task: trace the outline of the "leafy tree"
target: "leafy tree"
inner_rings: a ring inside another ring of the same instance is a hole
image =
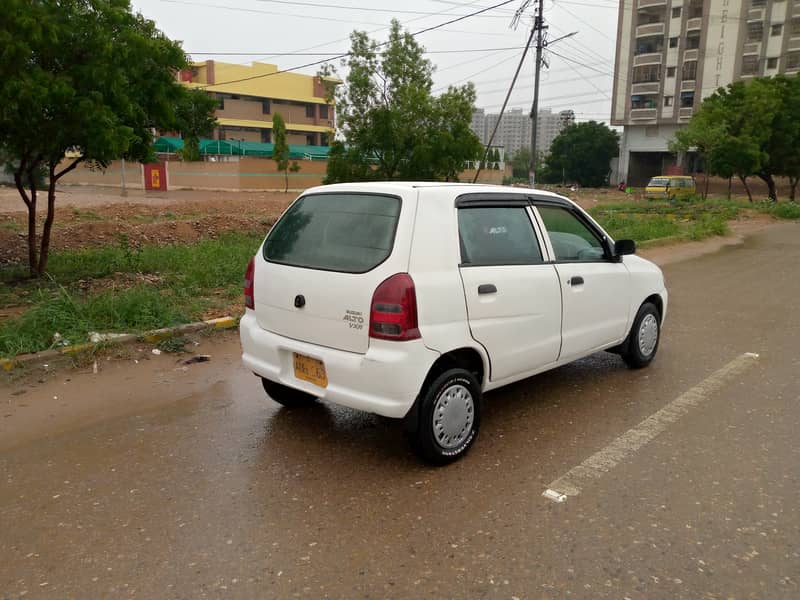
[[[289,150],[287,140],[285,121],[280,113],[276,113],[273,117],[273,131],[274,141],[273,154],[272,158],[275,160],[278,170],[284,172],[285,176],[285,193],[288,189]]]
[[[492,169],[495,170],[499,170],[500,155],[499,151],[496,147],[492,153]]]
[[[203,91],[198,89],[188,90],[176,107],[176,128],[183,138],[184,146],[178,152],[183,161],[201,161],[200,149],[200,138],[211,135],[218,122],[214,114],[217,104],[217,100]]]
[[[482,150],[480,142],[470,128],[475,98],[475,88],[470,84],[460,87],[451,87],[437,98],[431,94],[433,66],[424,56],[424,50],[410,33],[402,31],[399,23],[393,19],[388,42],[384,44],[371,40],[365,32],[354,31],[351,35],[351,52],[343,63],[349,69],[345,84],[331,93],[337,100],[337,122],[345,143],[332,151],[326,182],[351,181],[355,178],[372,179],[455,180],[466,161],[477,159]],[[322,76],[332,75],[333,69],[323,69]]]
[[[607,184],[611,159],[619,155],[619,137],[616,131],[610,129],[605,124],[590,121],[571,125],[565,129],[556,137],[551,146],[550,153],[546,158],[542,176],[543,181],[553,183],[561,181],[563,175],[567,180],[576,182],[585,187],[600,187]]]
[[[165,37],[150,20],[131,12],[128,0],[5,0],[0,27],[0,153],[11,163],[15,185],[28,210],[28,260],[31,277],[41,276],[46,270],[55,211],[56,183],[83,161],[104,167],[112,160],[121,157],[146,160],[152,158],[152,129],[173,130],[177,124],[175,112],[186,91],[175,79],[174,72],[186,65],[185,56],[179,45]],[[37,244],[37,206],[40,191],[47,191],[47,210],[41,233],[41,242]],[[78,157],[65,159],[66,150],[78,149]],[[43,171],[46,179],[44,189],[36,180]]]
[[[523,146],[512,156],[512,174],[514,178],[525,179],[527,180],[529,176],[530,160],[531,155],[529,147]]]

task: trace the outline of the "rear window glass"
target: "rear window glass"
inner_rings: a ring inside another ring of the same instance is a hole
[[[308,195],[297,200],[272,229],[264,245],[264,257],[267,261],[300,267],[352,273],[362,273],[372,269],[387,259],[391,253],[401,205],[400,198],[381,195],[341,193]]]
[[[652,178],[648,184],[648,187],[666,187],[666,186],[669,181],[667,178]]]

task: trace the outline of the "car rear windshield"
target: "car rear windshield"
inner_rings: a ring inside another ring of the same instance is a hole
[[[272,229],[264,245],[264,258],[271,262],[306,268],[352,273],[364,273],[374,268],[388,258],[391,253],[401,205],[400,199],[392,196],[369,194],[337,193],[307,195],[297,200]]]
[[[648,184],[648,187],[665,187],[669,183],[669,179],[665,178],[652,178]]]

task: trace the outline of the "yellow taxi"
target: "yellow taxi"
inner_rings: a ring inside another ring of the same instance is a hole
[[[690,176],[660,175],[651,179],[648,183],[645,190],[645,196],[655,198],[665,198],[672,199],[681,194],[691,194],[695,193],[696,188],[694,179]]]

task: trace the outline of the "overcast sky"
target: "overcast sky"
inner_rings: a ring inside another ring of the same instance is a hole
[[[180,41],[194,60],[212,59],[245,64],[255,60],[277,64],[281,68],[294,67],[326,57],[299,53],[342,53],[349,50],[349,33],[355,29],[370,32],[372,38],[384,41],[390,19],[397,18],[408,30],[415,32],[502,2],[498,0],[457,1],[453,0],[343,0],[132,0],[134,8],[153,20],[169,37]],[[574,109],[578,120],[608,121],[610,114],[618,4],[617,0],[545,0],[544,14],[551,40],[575,31],[574,37],[554,43],[546,54],[550,68],[543,71],[539,107],[557,110]],[[498,113],[531,29],[533,1],[516,30],[510,27],[515,12],[525,0],[514,0],[506,5],[417,36],[436,66],[434,90],[473,80],[478,92],[477,107]],[[530,110],[533,91],[533,52],[529,54],[508,106]],[[313,75],[319,67],[313,66],[297,71]]]

